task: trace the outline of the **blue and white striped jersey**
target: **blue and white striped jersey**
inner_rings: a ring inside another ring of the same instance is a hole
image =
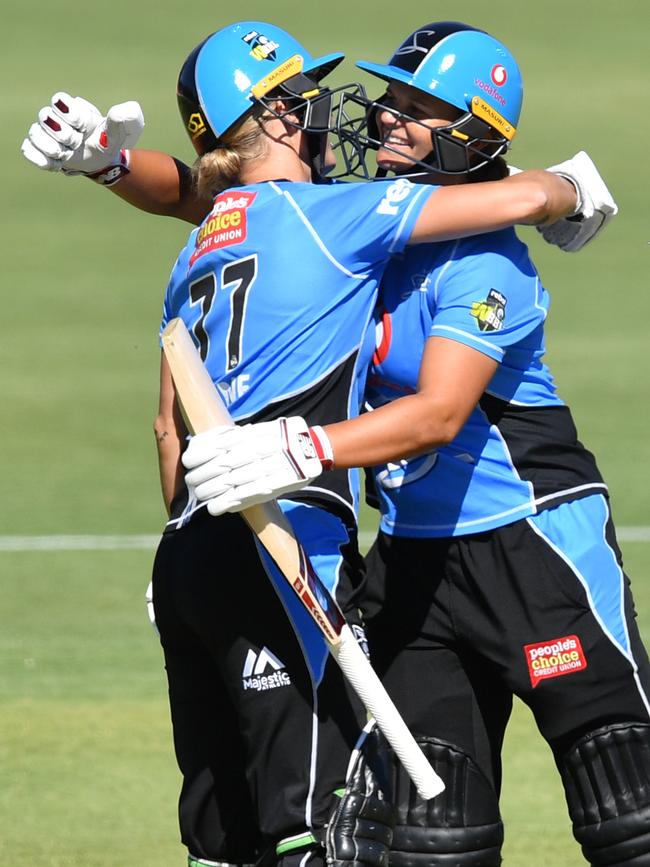
[[[302,415],[311,424],[323,424],[358,415],[373,345],[372,314],[381,277],[391,257],[403,251],[422,207],[436,188],[395,180],[368,184],[319,185],[274,181],[231,189],[217,196],[211,212],[201,226],[194,230],[175,264],[165,297],[162,327],[173,317],[182,317],[197,343],[213,381],[221,391],[236,421],[261,421],[284,415]],[[343,470],[327,474],[295,498],[325,502],[349,517],[359,504],[356,473]],[[172,525],[197,506],[185,502],[174,505]]]
[[[373,408],[400,396],[416,391],[421,352],[428,337],[439,336],[458,341],[495,359],[500,364],[482,399],[454,441],[432,453],[374,469],[374,479],[382,513],[381,527],[386,533],[411,536],[450,536],[484,531],[526,517],[552,505],[606,489],[591,454],[579,443],[569,410],[557,394],[551,374],[544,362],[544,325],[550,301],[526,250],[512,229],[506,230],[458,241],[414,247],[390,264],[383,281],[382,302],[377,315],[377,346],[368,386],[367,401]]]

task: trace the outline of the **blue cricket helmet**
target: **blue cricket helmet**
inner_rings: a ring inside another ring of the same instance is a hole
[[[295,76],[305,76],[316,82],[333,70],[344,58],[343,53],[334,53],[315,58],[287,32],[271,24],[254,21],[243,21],[222,29],[210,35],[191,52],[180,70],[177,88],[177,95],[180,113],[195,150],[201,155],[216,148],[219,139],[241,121],[273,90]]]
[[[514,138],[521,111],[523,92],[522,77],[517,63],[510,51],[499,41],[485,32],[459,22],[445,21],[432,23],[416,30],[401,44],[387,64],[359,61],[358,67],[388,82],[395,81],[418,89],[456,107],[462,113],[460,119],[446,127],[438,128],[433,137],[435,154],[432,166],[437,170],[448,173],[462,173],[475,170],[505,152]]]

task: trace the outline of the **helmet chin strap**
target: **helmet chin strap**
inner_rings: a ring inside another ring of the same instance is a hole
[[[327,134],[306,132],[307,142],[313,182],[316,182],[324,176],[324,169]]]

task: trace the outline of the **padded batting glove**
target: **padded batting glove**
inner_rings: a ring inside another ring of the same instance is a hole
[[[91,103],[80,97],[73,97],[63,92],[58,92],[52,97],[51,104],[39,110],[38,121],[31,126],[20,150],[26,158],[40,169],[72,175],[81,175],[89,177],[106,186],[112,185],[121,179],[128,171],[128,148],[135,147],[144,127],[144,118],[139,103],[132,101],[112,106],[105,116]]]
[[[618,207],[592,160],[585,152],[581,151],[569,160],[547,169],[570,180],[576,188],[578,195],[578,205],[573,216],[563,218],[547,226],[537,227],[544,240],[566,252],[577,252],[598,235],[618,212]]]
[[[217,427],[193,437],[181,460],[189,471],[184,478],[188,488],[199,501],[206,502],[208,510],[212,515],[238,511],[305,487],[325,469],[331,469],[333,464],[331,445],[323,429],[319,427],[310,428],[300,416],[238,427]]]

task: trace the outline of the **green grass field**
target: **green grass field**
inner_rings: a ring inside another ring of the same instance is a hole
[[[644,0],[580,0],[516,6],[505,0],[421,3],[399,8],[385,1],[353,5],[337,0],[318,8],[280,0],[272,7],[253,0],[242,10],[197,0],[190,8],[169,0],[114,3],[98,10],[64,0],[55,6],[14,4],[4,13],[2,52],[6,81],[0,151],[3,198],[2,338],[0,344],[2,479],[0,518],[0,863],[48,867],[171,867],[183,864],[184,852],[177,839],[175,804],[179,779],[173,758],[160,650],[145,615],[143,597],[151,566],[152,550],[80,551],[3,551],[1,541],[14,536],[157,534],[163,521],[151,424],[156,410],[158,358],[157,332],[164,285],[188,227],[137,213],[91,183],[37,172],[19,155],[19,145],[38,110],[59,88],[87,97],[103,107],[131,98],[140,99],[147,121],[142,146],[169,150],[189,162],[193,158],[175,111],[175,75],[187,53],[205,34],[242,16],[272,21],[296,32],[315,53],[341,49],[350,57],[384,61],[403,35],[431,18],[460,18],[492,31],[510,46],[521,61],[527,95],[512,162],[523,167],[554,163],[584,147],[594,157],[616,196],[622,213],[599,242],[576,257],[549,250],[532,230],[524,233],[554,300],[548,330],[548,357],[563,397],[572,405],[584,442],[595,451],[612,490],[615,518],[620,526],[650,526],[650,388],[646,369],[649,230],[647,217],[649,124],[644,105],[650,8]],[[507,828],[506,867],[577,867],[583,862],[570,835],[561,792],[550,758],[525,709],[517,708],[507,739],[503,807]],[[645,636],[650,640],[650,543],[626,542],[623,546]],[[334,81],[355,77],[351,63]]]

